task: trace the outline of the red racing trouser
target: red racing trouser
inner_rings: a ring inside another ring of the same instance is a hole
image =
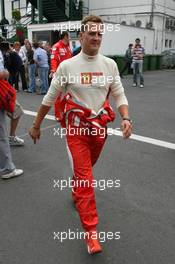
[[[67,149],[73,172],[74,188],[72,188],[72,193],[73,199],[75,203],[76,208],[79,214],[82,225],[85,231],[91,231],[95,230],[98,223],[98,217],[95,199],[95,195],[93,185],[93,167],[97,160],[101,152],[107,136],[107,127],[103,127],[104,131],[103,135],[100,133],[98,133],[98,127],[97,129],[97,133],[91,133],[94,128],[90,123],[83,123],[79,118],[78,126],[74,124],[74,119],[75,115],[72,111],[68,116],[68,121],[67,123],[70,128],[74,129],[75,133],[67,133],[66,137],[67,145]],[[77,116],[76,121],[77,123]]]

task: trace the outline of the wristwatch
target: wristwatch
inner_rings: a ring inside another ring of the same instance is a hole
[[[129,118],[131,117],[123,117],[122,119],[123,121],[126,120],[130,122],[132,124],[133,123],[131,119]]]

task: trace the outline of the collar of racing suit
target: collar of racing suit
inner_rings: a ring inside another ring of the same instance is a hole
[[[66,47],[70,46],[69,43],[67,44],[66,45],[62,39],[58,42],[62,45],[60,46]]]
[[[88,55],[81,50],[80,54],[84,60],[91,62],[96,61],[99,57],[99,53],[96,55],[92,56]]]

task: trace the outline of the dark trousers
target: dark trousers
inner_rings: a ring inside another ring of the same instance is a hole
[[[19,71],[17,78],[17,82],[19,82],[19,75],[20,75],[22,83],[22,88],[23,90],[27,90],[27,83],[25,73],[25,69],[24,65],[22,65]]]
[[[25,75],[25,70],[24,65],[22,65],[18,72],[10,72],[9,83],[13,86],[15,86],[15,89],[18,90],[19,90],[19,75],[20,75],[22,83],[22,88],[23,90],[27,89],[27,83]]]
[[[16,90],[19,90],[18,79],[18,77],[19,73],[17,72],[10,72],[9,79],[8,80],[11,85],[15,87]]]
[[[133,72],[133,70],[131,68],[131,62],[130,61],[126,61],[124,66],[120,73],[120,76],[122,76],[125,71],[128,70],[128,74],[132,74]]]

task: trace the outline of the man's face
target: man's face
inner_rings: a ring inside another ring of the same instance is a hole
[[[69,44],[70,38],[69,34],[64,36],[64,40],[65,44]]]
[[[20,45],[16,44],[15,46],[14,44],[14,48],[17,52],[18,51],[20,50]]]
[[[136,39],[135,42],[136,44],[140,44],[140,39]]]
[[[31,45],[28,41],[25,45],[26,49],[30,49],[31,47]]]
[[[80,33],[80,40],[82,44],[82,48],[85,53],[92,56],[97,54],[99,50],[101,44],[103,31],[103,25],[99,23],[92,22],[88,22],[85,26],[85,31]]]

